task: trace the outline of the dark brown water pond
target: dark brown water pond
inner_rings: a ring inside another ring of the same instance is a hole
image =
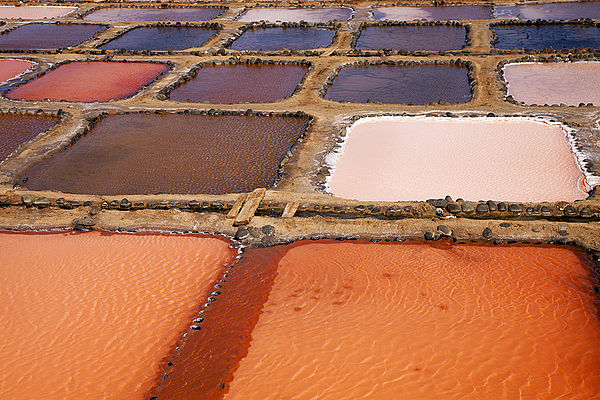
[[[10,114],[0,114],[0,161],[4,160],[7,156],[11,154],[19,145],[32,139],[52,126],[59,120],[55,117],[22,115]]]
[[[106,29],[104,25],[86,24],[61,24],[33,23],[21,26],[4,34],[0,35],[0,50],[20,49],[24,50],[29,49],[52,49],[65,48],[71,46],[75,46],[91,38],[97,33]]]
[[[27,187],[36,190],[53,189],[65,192],[93,194],[202,193],[218,194],[250,191],[258,187],[270,187],[276,182],[279,165],[285,154],[306,130],[310,118],[272,116],[234,116],[128,114],[105,117],[86,135],[69,147],[38,163],[22,174],[21,178],[28,178]]]

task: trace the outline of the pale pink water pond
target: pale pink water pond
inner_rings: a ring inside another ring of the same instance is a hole
[[[0,84],[14,78],[28,70],[30,68],[36,65],[34,62],[23,60],[8,59],[0,60]]]
[[[494,118],[423,118],[384,117],[362,119],[349,128],[345,144],[340,154],[331,154],[328,160],[335,168],[328,182],[330,191],[336,196],[367,201],[423,200],[448,195],[469,200],[490,199],[505,201],[572,201],[586,198],[584,176],[578,168],[562,125],[519,118],[498,119]]]
[[[531,63],[507,64],[504,68],[504,76],[508,86],[508,93],[517,101],[527,104],[550,105],[563,103],[567,105],[577,106],[581,103],[592,103],[596,105],[600,105],[600,62],[580,62],[576,63]]]
[[[78,9],[75,7],[49,6],[0,6],[0,18],[7,19],[48,19],[62,17]]]

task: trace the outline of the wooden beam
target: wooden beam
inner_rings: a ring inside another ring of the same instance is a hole
[[[299,206],[299,202],[288,202],[286,205],[284,210],[282,214],[282,218],[293,218]]]
[[[239,196],[236,200],[231,209],[227,215],[226,218],[231,219],[235,218],[237,216],[241,209],[249,194],[245,193]]]
[[[258,188],[251,192],[248,196],[242,208],[235,218],[233,226],[245,225],[249,223],[252,219],[260,203],[263,199],[266,192],[266,188]]]

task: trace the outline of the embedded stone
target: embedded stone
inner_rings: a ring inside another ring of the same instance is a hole
[[[488,227],[484,229],[482,233],[482,236],[487,239],[491,239],[493,237],[493,233],[491,229]]]
[[[488,200],[486,203],[489,209],[489,211],[494,212],[492,211],[497,211],[498,209],[496,202],[492,201],[493,200]]]
[[[521,206],[517,204],[510,204],[508,208],[509,212],[515,213],[519,213],[523,212],[523,210]]]
[[[271,225],[264,225],[261,229],[262,233],[268,236],[273,236],[275,232],[275,228]]]
[[[577,211],[573,206],[569,205],[564,208],[563,213],[566,215],[576,215],[577,213]]]
[[[498,211],[503,212],[507,210],[506,204],[503,202],[501,202],[497,204],[497,207]]]
[[[488,212],[489,210],[489,208],[487,204],[483,203],[479,203],[476,207],[476,213],[479,214],[484,214]]]
[[[466,201],[462,203],[461,207],[463,212],[467,213],[471,213],[475,211],[473,203],[469,201]]]
[[[242,240],[248,238],[250,234],[249,230],[243,227],[239,227],[235,234],[234,238],[237,240]]]
[[[433,232],[427,231],[424,236],[425,240],[431,241],[435,239],[435,234]]]
[[[430,199],[426,200],[426,202],[434,207],[438,208],[442,208],[447,206],[448,205],[448,201],[444,199]]]
[[[461,212],[461,208],[458,204],[454,203],[450,203],[446,206],[446,210],[451,213],[454,214],[460,213]]]
[[[40,198],[36,198],[32,203],[33,206],[40,208],[44,208],[50,206],[51,204],[50,200],[45,197],[38,197]]]
[[[443,225],[439,225],[437,228],[441,235],[446,236],[451,236],[452,232],[452,230],[447,226]]]
[[[505,222],[503,222],[499,224],[499,226],[505,228],[509,228],[511,225],[512,224]]]

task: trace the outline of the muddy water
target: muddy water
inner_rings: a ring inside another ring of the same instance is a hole
[[[539,63],[509,64],[504,67],[504,77],[508,84],[508,92],[515,100],[529,104],[549,105],[562,103],[575,106],[581,103],[592,103],[600,106],[600,62],[583,62],[581,63]]]
[[[363,50],[376,49],[406,50],[410,51],[421,50],[429,50],[433,51],[446,50],[460,50],[465,44],[466,32],[464,27],[448,26],[371,26],[363,29],[357,42],[354,48]]]
[[[193,101],[217,103],[272,102],[292,95],[295,89],[308,70],[308,66],[282,65],[241,65],[208,66],[201,68],[195,77],[173,91],[170,96],[171,100],[182,101]]]
[[[7,33],[0,35],[0,50],[21,49],[50,49],[65,48],[71,46],[75,46],[91,38],[97,33],[106,29],[106,27],[101,25],[87,24],[57,24],[34,23],[21,26]]]
[[[496,26],[492,28],[497,37],[498,41],[494,46],[501,49],[507,49],[520,48],[538,50],[542,50],[548,48],[558,49],[569,48],[600,48],[600,28],[596,27],[579,25],[567,25],[510,26],[512,25],[500,26]]]
[[[166,20],[177,21],[207,21],[217,17],[225,11],[225,9],[208,7],[204,8],[167,8],[163,9],[159,8],[122,8],[101,8],[85,16],[84,20],[97,22],[106,21],[162,21]]]
[[[578,168],[562,127],[524,119],[474,119],[384,117],[362,119],[349,129],[344,149],[338,159],[333,154],[328,161],[336,167],[328,183],[331,192],[340,197],[370,201],[424,200],[449,195],[474,201],[492,199],[500,201],[532,202],[551,201],[571,201],[587,198],[582,174]]]
[[[8,114],[0,114],[0,161],[4,160],[7,156],[11,154],[19,145],[32,139],[52,126],[57,122],[57,118],[40,116],[31,116]]]
[[[168,65],[157,63],[129,62],[70,62],[60,66],[33,80],[8,92],[7,97],[14,99],[40,100],[47,99],[56,99],[70,101],[90,102],[124,98],[135,94],[141,87],[150,83],[158,76],[169,69]]]
[[[143,399],[166,365],[166,358],[192,320],[201,300],[210,292],[210,286],[233,255],[226,242],[215,238],[154,236],[96,233],[81,234],[0,234],[0,283],[2,338],[0,345],[0,397],[8,399]]]
[[[30,68],[36,65],[36,63],[24,60],[0,60],[0,84],[15,77],[21,74],[26,71]]]
[[[589,2],[568,2],[537,4],[515,4],[506,6],[494,5],[494,14],[496,18],[515,18],[531,20],[539,19],[552,20],[573,20],[581,18],[587,18],[596,19],[600,18],[600,3],[591,1]]]
[[[260,50],[269,51],[285,49],[294,49],[298,50],[328,47],[332,42],[335,32],[333,29],[313,28],[281,28],[259,28],[246,30],[238,39],[234,41],[230,47],[234,50]]]
[[[242,14],[237,20],[241,22],[250,22],[263,20],[273,22],[279,21],[286,22],[298,22],[302,21],[309,22],[327,22],[335,20],[340,21],[347,21],[352,15],[352,9],[343,7],[344,8],[252,8]]]
[[[197,27],[139,27],[131,30],[101,46],[100,49],[123,49],[140,51],[141,50],[182,50],[194,47],[199,47],[217,32],[217,29]]]
[[[423,19],[431,21],[453,20],[476,19],[487,19],[492,18],[492,7],[484,5],[467,5],[463,6],[427,6],[411,7],[409,6],[373,8],[373,16],[375,20],[390,20],[407,21]]]
[[[414,65],[400,66],[381,65],[377,66],[343,67],[324,97],[337,101],[357,101],[363,103],[369,101],[379,101],[385,103],[402,103],[425,104],[441,101],[448,103],[460,103],[469,101],[471,97],[471,89],[469,84],[467,68],[450,65]]]
[[[4,6],[0,6],[0,18],[5,19],[36,19],[55,18],[64,16],[76,10],[76,7],[45,6]]]
[[[247,116],[226,116],[130,114],[108,117],[99,122],[88,134],[77,141],[74,145],[35,165],[25,172],[21,178],[28,177],[27,187],[34,189],[53,189],[73,193],[108,194],[178,193],[203,193],[218,194],[250,191],[258,187],[271,187],[276,180],[279,164],[286,153],[304,132],[308,123],[308,118]]]
[[[492,247],[478,245],[338,243],[329,242],[301,242],[283,247],[250,250],[224,284],[223,293],[206,313],[202,331],[193,332],[159,391],[158,399],[377,399],[408,398],[412,399],[517,398],[553,399],[557,398],[592,399],[600,390],[600,326],[591,276],[591,265],[579,251],[567,248],[532,246]]]

